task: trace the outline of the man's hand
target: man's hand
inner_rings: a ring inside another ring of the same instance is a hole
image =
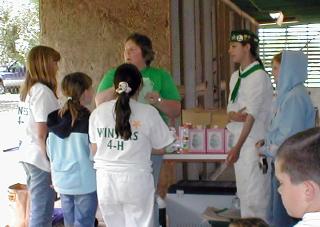
[[[243,122],[245,121],[248,114],[245,112],[244,112],[246,109],[246,107],[245,107],[241,109],[237,112],[232,111],[228,113],[229,119],[229,120],[239,122]]]
[[[232,147],[228,154],[226,161],[227,164],[230,165],[234,164],[239,158],[241,147],[235,146],[236,147]]]
[[[239,138],[234,147],[232,147],[230,151],[226,160],[227,164],[231,165],[232,164],[233,164],[239,159],[240,151],[248,136],[251,130],[255,120],[253,116],[251,114],[247,114],[246,119],[244,122],[243,127],[240,134]]]
[[[256,141],[255,147],[256,145],[256,148],[262,148],[260,147],[264,146],[265,142],[263,139],[261,141],[260,139],[257,143]]]
[[[257,149],[256,148],[259,157],[266,156],[260,152],[260,148],[264,146],[265,142],[265,140],[261,139],[263,140],[258,140],[260,141],[256,142],[255,146]]]

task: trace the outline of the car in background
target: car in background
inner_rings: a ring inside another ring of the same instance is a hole
[[[16,61],[11,64],[7,66],[0,66],[0,94],[6,93],[10,93],[15,94],[19,93],[20,87],[22,84],[25,78],[25,71],[26,71],[24,66],[20,64]]]
[[[0,77],[0,94],[4,94],[5,92],[5,88],[3,82],[3,81]]]

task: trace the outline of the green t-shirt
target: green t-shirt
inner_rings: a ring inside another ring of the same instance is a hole
[[[169,100],[173,100],[180,101],[181,99],[177,87],[174,82],[170,74],[164,70],[159,68],[150,67],[146,67],[140,71],[144,79],[148,78],[152,81],[153,85],[153,91],[157,91],[160,95],[161,98]],[[109,70],[104,76],[98,87],[97,92],[100,92],[112,87],[116,68],[112,68],[114,69]],[[168,118],[161,111],[160,113],[161,115],[166,122],[168,122]]]

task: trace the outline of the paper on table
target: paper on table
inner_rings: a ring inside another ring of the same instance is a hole
[[[214,207],[207,207],[205,211],[203,212],[202,217],[206,219],[207,220],[220,221],[224,221],[228,222],[233,219],[236,219],[241,217],[240,212],[240,210],[232,208],[233,209],[226,209],[228,208],[223,209],[219,209]]]
[[[152,81],[148,78],[143,78],[143,86],[141,90],[139,91],[138,100],[138,101],[142,103],[147,103],[145,104],[149,103],[148,100],[145,99],[146,94],[153,91],[153,85],[154,85]]]

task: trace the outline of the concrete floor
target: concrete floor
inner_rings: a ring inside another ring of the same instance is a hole
[[[11,222],[12,211],[11,207],[15,204],[10,203],[8,199],[8,187],[13,184],[18,183],[25,183],[25,175],[24,171],[22,167],[18,162],[18,151],[3,152],[3,150],[14,146],[17,144],[17,137],[16,110],[15,108],[19,98],[17,95],[4,94],[6,95],[0,95],[0,177],[1,181],[0,188],[0,227],[3,227]]]

